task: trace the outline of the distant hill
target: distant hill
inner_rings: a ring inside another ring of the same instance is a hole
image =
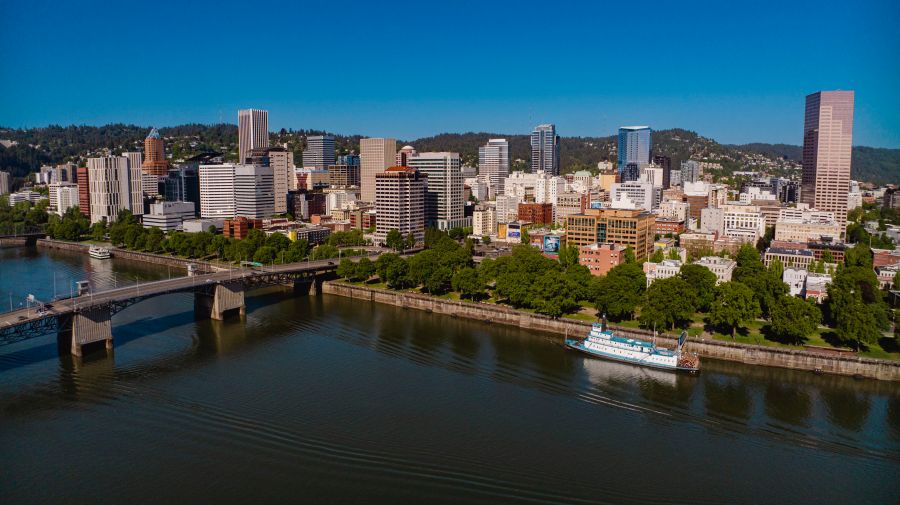
[[[80,161],[90,156],[140,149],[150,128],[146,126],[114,124],[103,126],[53,126],[29,129],[0,128],[0,140],[15,140],[19,145],[0,147],[0,170],[10,170],[17,179],[38,170],[41,164]],[[683,128],[653,131],[653,152],[671,157],[673,167],[687,159],[716,161],[722,164],[724,174],[737,170],[762,170],[776,174],[796,174],[802,153],[800,146],[756,143],[740,145],[726,145]],[[483,132],[448,133],[412,140],[398,140],[398,147],[409,144],[421,151],[444,151],[459,152],[465,164],[476,166],[478,148],[490,138],[505,138],[510,142],[511,169],[525,169],[530,163],[529,135],[525,134],[503,134]],[[204,151],[221,151],[231,160],[237,159],[237,126],[232,124],[188,125],[160,128],[160,133],[166,140],[168,156],[176,161]],[[565,173],[581,169],[595,169],[599,161],[615,161],[616,137],[561,137],[561,165]],[[879,184],[900,182],[900,150],[854,146],[852,172],[853,179]],[[273,143],[286,144],[295,154],[295,161],[300,164],[306,135],[327,133],[316,130],[282,130],[270,134]],[[360,136],[335,134],[338,154],[358,150]]]

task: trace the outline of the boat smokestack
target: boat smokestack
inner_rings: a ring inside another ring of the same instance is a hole
[[[606,330],[607,332],[607,318],[605,312],[602,317],[601,324],[601,331],[605,332]]]

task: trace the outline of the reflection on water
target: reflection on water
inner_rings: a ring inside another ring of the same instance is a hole
[[[295,297],[275,288],[248,295],[247,316],[222,322],[196,318],[191,294],[174,294],[134,305],[113,317],[116,351],[79,360],[56,354],[54,337],[47,336],[0,349],[0,448],[17,464],[4,467],[3,502],[66,502],[73,490],[91,478],[92,501],[118,503],[154,497],[154,501],[241,503],[262,501],[468,503],[892,503],[900,490],[900,392],[897,385],[706,360],[698,377],[596,359],[561,347],[558,336],[329,296]],[[28,284],[23,265],[44,264],[54,268],[84,268],[83,258],[42,258],[4,252],[0,292]],[[616,468],[616,478],[572,479],[572,475],[596,475],[597,468]],[[168,272],[152,268],[138,274],[151,278]]]

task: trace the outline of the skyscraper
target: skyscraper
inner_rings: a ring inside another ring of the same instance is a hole
[[[320,136],[307,136],[307,148],[303,153],[303,161],[302,166],[305,168],[313,168],[317,170],[325,170],[330,165],[335,165],[335,140],[333,136],[329,135],[324,135]]]
[[[242,216],[253,219],[268,218],[275,214],[274,203],[274,181],[273,170],[271,166],[253,165],[236,165],[234,171],[234,186],[235,216]]]
[[[487,143],[479,148],[479,175],[485,176],[488,182],[490,189],[490,196],[495,196],[503,193],[503,185],[505,180],[509,175],[509,151],[507,139],[489,139]]]
[[[531,149],[532,153],[531,164],[532,173],[541,170],[554,175],[559,175],[560,171],[560,140],[553,124],[543,124],[536,127],[531,134]]]
[[[464,227],[468,225],[464,216],[463,183],[459,153],[443,152],[425,152],[410,156],[407,161],[408,167],[416,169],[427,177],[427,186],[425,198],[425,214],[426,226],[432,226],[444,230],[456,227]]]
[[[152,128],[144,142],[144,159],[142,165],[142,172],[155,176],[166,176],[168,172],[169,166],[167,159],[166,161],[164,142],[156,128]]]
[[[396,158],[396,140],[389,138],[366,138],[360,140],[360,199],[365,202],[374,203],[375,199],[375,175],[394,165]]]
[[[650,163],[651,141],[651,129],[647,126],[624,126],[619,129],[617,154],[618,168],[620,174],[629,163],[637,163],[639,170]]]
[[[200,214],[202,218],[231,218],[235,216],[235,164],[212,164],[208,165],[200,164],[199,169],[200,203]]]
[[[671,184],[671,158],[667,156],[661,155],[652,155],[652,164],[656,165],[662,168],[663,178],[662,187],[667,190]]]
[[[136,215],[143,215],[143,197],[141,185],[141,170],[140,153],[123,153],[123,156],[112,156],[93,158],[87,160],[89,191],[90,216],[92,224],[105,219],[108,223],[116,220],[119,210],[127,209]]]
[[[268,112],[264,110],[252,109],[244,109],[238,111],[239,121],[239,163],[244,163],[249,155],[251,149],[269,148],[268,133]]]
[[[849,192],[851,163],[854,102],[854,91],[820,91],[807,96],[805,110],[801,200],[817,210],[833,212],[842,229],[846,227],[847,211],[847,196]]]
[[[284,147],[273,147],[268,150],[269,165],[273,169],[274,191],[274,205],[276,214],[283,214],[287,212],[287,195],[290,190],[296,190],[296,178],[294,175],[294,169],[293,152]]]
[[[410,234],[414,236],[417,242],[424,240],[425,218],[425,208],[424,203],[427,180],[425,175],[412,168],[404,167],[392,167],[375,175],[376,187],[375,205],[377,213],[375,239],[376,243],[383,243],[388,233],[396,228],[404,238]]]

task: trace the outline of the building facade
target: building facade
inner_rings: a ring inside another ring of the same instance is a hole
[[[199,165],[200,205],[200,218],[230,218],[235,216],[235,164],[216,164],[212,165]]]
[[[239,163],[243,164],[250,155],[250,151],[254,149],[265,149],[269,147],[268,130],[268,111],[255,109],[244,109],[238,111],[239,135]]]
[[[111,222],[115,221],[120,210],[128,210],[137,215],[143,215],[143,198],[141,172],[140,153],[124,153],[127,155],[91,158],[87,161],[89,189],[90,218],[92,223],[104,220]]]
[[[478,173],[486,178],[489,188],[489,197],[495,197],[504,192],[503,184],[506,178],[509,174],[509,149],[507,139],[489,139],[487,143],[479,148],[479,164]]]
[[[579,264],[587,267],[591,274],[595,276],[604,276],[613,268],[625,262],[625,252],[626,248],[617,244],[604,243],[586,245],[579,247]]]
[[[560,175],[560,139],[556,132],[555,124],[543,124],[535,127],[531,134],[531,171],[534,172],[542,171],[552,175]]]
[[[234,171],[234,207],[236,216],[242,216],[252,219],[260,219],[269,218],[275,214],[274,181],[274,175],[271,166],[249,165],[236,165]]]
[[[306,140],[307,146],[303,153],[303,168],[313,168],[319,170],[325,170],[327,167],[335,164],[335,140],[333,136],[329,135],[322,135],[318,136],[308,136]]]
[[[833,212],[842,230],[846,227],[847,213],[847,196],[849,192],[850,182],[854,106],[854,91],[820,91],[807,96],[804,123],[801,200],[812,208],[822,211]]]
[[[398,230],[404,238],[410,234],[414,236],[417,242],[424,241],[425,219],[425,199],[427,184],[427,176],[413,168],[405,167],[392,167],[375,175],[376,190],[375,195],[376,222],[375,243],[384,243],[388,233],[392,230]]]
[[[169,162],[166,160],[164,142],[156,128],[152,128],[144,142],[144,159],[142,165],[142,171],[147,174],[158,177],[167,175],[169,168]]]
[[[619,128],[617,154],[618,170],[620,174],[624,171],[627,165],[631,163],[635,164],[639,173],[642,168],[650,163],[651,142],[651,130],[649,126],[625,126]]]
[[[432,226],[442,230],[447,230],[454,227],[465,227],[471,222],[464,217],[463,182],[459,153],[446,152],[423,152],[410,157],[407,161],[408,168],[413,168],[427,177],[427,184],[425,200],[425,212],[426,226]]]
[[[375,201],[375,175],[384,171],[388,168],[394,166],[396,155],[396,140],[388,138],[366,138],[360,140],[360,200],[371,203]]]
[[[637,261],[641,261],[647,258],[653,249],[653,241],[655,237],[655,215],[642,210],[632,209],[591,208],[580,214],[569,216],[566,223],[567,237],[567,243],[572,245],[581,246],[599,243],[612,243],[632,248]]]

